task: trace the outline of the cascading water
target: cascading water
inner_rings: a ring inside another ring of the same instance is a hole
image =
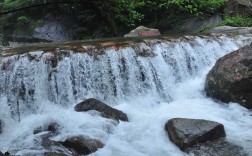
[[[87,53],[77,53],[73,51],[59,51],[54,53],[39,51],[3,57],[0,61],[0,118],[4,123],[4,130],[0,137],[0,151],[11,151],[23,155],[27,153],[35,153],[43,150],[36,138],[32,135],[33,129],[47,122],[55,121],[63,125],[60,134],[53,140],[62,140],[69,136],[82,134],[94,138],[99,138],[105,143],[104,147],[91,155],[110,155],[121,156],[132,155],[136,156],[153,155],[185,155],[177,147],[170,142],[164,129],[164,124],[168,119],[176,117],[198,118],[212,120],[224,124],[229,141],[243,146],[250,153],[252,144],[252,121],[251,112],[236,104],[224,105],[216,102],[204,96],[203,87],[206,74],[217,59],[226,54],[250,43],[252,39],[241,36],[232,37],[223,35],[220,36],[186,37],[171,41],[159,40],[149,43],[137,43],[133,46],[127,46],[117,49],[111,47],[104,50],[102,54],[94,56]],[[99,99],[118,109],[123,111],[128,115],[130,122],[126,123],[122,122],[116,127],[112,120],[86,113],[74,112],[73,107],[77,102],[90,97]],[[105,130],[109,127],[111,134]],[[51,59],[57,55],[56,61]]]

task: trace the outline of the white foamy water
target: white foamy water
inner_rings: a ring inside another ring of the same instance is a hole
[[[4,123],[4,130],[0,137],[0,151],[9,151],[13,154],[27,155],[27,153],[40,153],[44,151],[38,136],[32,134],[34,129],[42,125],[55,121],[61,125],[60,134],[52,139],[61,141],[70,136],[81,135],[102,140],[105,147],[90,155],[99,156],[162,156],[166,155],[179,156],[187,155],[170,142],[164,128],[165,123],[172,118],[178,117],[213,120],[224,124],[227,135],[227,139],[231,142],[242,146],[248,153],[252,153],[252,112],[234,103],[228,105],[215,102],[204,95],[204,83],[206,75],[218,58],[249,43],[244,37],[234,37],[222,36],[218,37],[210,36],[208,37],[193,37],[172,41],[165,41],[159,42],[149,47],[154,55],[153,57],[144,57],[137,54],[135,47],[126,47],[119,50],[107,49],[104,54],[95,57],[84,54],[70,52],[59,61],[57,67],[52,67],[43,57],[51,54],[38,52],[34,53],[40,59],[29,60],[26,54],[12,58],[8,70],[0,69],[0,118]],[[127,114],[130,122],[121,122],[117,125],[115,121],[103,118],[91,112],[87,113],[77,112],[73,109],[77,102],[90,97],[99,99]]]

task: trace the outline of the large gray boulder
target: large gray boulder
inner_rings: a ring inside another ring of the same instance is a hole
[[[224,127],[222,124],[215,122],[206,120],[196,119],[177,118],[173,118],[166,123],[165,127],[168,133],[170,140],[179,147],[183,151],[188,148],[199,143],[204,143],[208,141],[216,140],[222,137],[226,137]]]
[[[222,101],[226,103],[231,102],[236,102],[247,108],[252,109],[252,45],[244,47],[221,58],[217,61],[215,65],[208,74],[206,79],[205,86],[206,95]]]
[[[126,114],[121,111],[118,110],[113,108],[98,100],[93,98],[91,98],[86,100],[82,102],[81,102],[74,107],[75,111],[80,112],[87,112],[85,111],[95,110],[101,113],[101,116],[107,118],[124,121],[128,121],[128,118]]]
[[[124,35],[124,37],[142,37],[153,36],[157,36],[161,35],[161,34],[158,29],[155,29],[147,28],[143,26],[140,26],[135,29],[129,32],[131,33]]]

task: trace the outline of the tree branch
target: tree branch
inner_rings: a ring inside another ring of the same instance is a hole
[[[92,3],[96,4],[98,2],[96,1],[83,0],[79,1],[67,1],[53,2],[43,3],[30,6],[20,8],[16,9],[3,12],[0,12],[0,16],[3,15],[11,13],[20,11],[33,8],[44,6],[48,5],[52,5],[67,4],[81,3],[85,2]]]

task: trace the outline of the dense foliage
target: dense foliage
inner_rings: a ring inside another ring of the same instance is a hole
[[[62,16],[70,16],[72,20],[78,21],[78,26],[75,31],[76,37],[79,38],[78,35],[83,36],[82,34],[93,35],[97,32],[98,29],[103,32],[103,36],[117,36],[120,32],[119,28],[130,29],[134,26],[139,25],[149,25],[154,26],[159,21],[164,18],[173,20],[180,18],[176,16],[184,17],[189,15],[194,16],[209,15],[214,14],[229,0],[105,0],[32,0],[0,0],[0,24],[0,29],[7,26],[14,25],[20,27],[20,26],[29,27],[30,30],[43,23],[44,17],[49,16],[61,17]],[[9,11],[13,13],[1,14]]]

